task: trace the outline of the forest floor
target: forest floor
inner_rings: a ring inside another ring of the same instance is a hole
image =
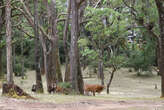
[[[71,95],[51,94],[47,94],[46,89],[45,76],[43,76],[43,82],[45,89],[45,93],[43,94],[36,94],[31,92],[31,87],[35,82],[35,73],[34,71],[30,71],[26,73],[27,77],[28,78],[23,80],[19,77],[15,77],[15,83],[25,90],[28,93],[34,97],[35,97],[39,100],[28,100],[18,99],[8,98],[1,96],[0,97],[0,110],[164,110],[164,99],[160,98],[160,77],[154,74],[150,75],[151,74],[140,77],[137,77],[135,72],[129,72],[128,69],[119,69],[115,74],[112,84],[110,88],[110,94],[106,95],[106,89],[100,94],[96,94],[96,96],[83,96]],[[85,79],[85,83],[95,84],[99,84],[101,82],[99,81],[98,81],[94,78],[88,78],[90,79]],[[106,81],[107,81],[110,75],[106,72]],[[84,72],[85,76],[90,71],[86,70]],[[157,90],[155,87],[157,84]],[[2,90],[0,88],[0,94]]]

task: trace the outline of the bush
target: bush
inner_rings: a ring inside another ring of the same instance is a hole
[[[58,86],[60,86],[62,88],[71,88],[71,84],[67,82],[61,82],[63,83],[59,83]]]
[[[129,58],[127,58],[126,67],[130,67],[134,68],[135,71],[141,71],[139,70],[144,71],[151,71],[151,67],[155,64],[155,57],[156,59],[155,53],[155,49],[154,49],[155,47],[151,45],[153,44],[145,44],[143,47],[138,49],[134,48],[134,50],[131,50],[131,54]]]

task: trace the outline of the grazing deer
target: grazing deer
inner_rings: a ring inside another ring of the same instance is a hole
[[[101,93],[105,87],[101,85],[95,84],[85,84],[84,87],[84,91],[87,95],[89,92],[93,93],[93,96],[95,96],[96,91],[97,93]]]

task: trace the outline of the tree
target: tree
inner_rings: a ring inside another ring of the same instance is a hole
[[[71,0],[72,12],[72,16],[71,31],[71,44],[70,59],[70,70],[72,85],[73,90],[77,92],[79,92],[78,87],[78,78],[77,80],[78,74],[78,47],[77,43],[78,39],[78,31],[79,33],[78,28],[78,6],[76,0]]]
[[[80,63],[79,56],[78,43],[77,43],[79,35],[79,25],[78,18],[79,20],[78,10],[81,4],[84,0],[77,1],[75,0],[71,0],[72,17],[71,30],[71,40],[70,55],[70,72],[71,76],[72,88],[75,92],[83,94],[84,93],[83,86],[83,81],[82,76]]]
[[[46,25],[48,25],[48,28],[47,26],[45,27],[39,23],[38,24],[38,29],[40,33],[41,31],[40,39],[42,46],[44,54],[44,61],[45,69],[47,84],[48,91],[50,91],[56,83],[61,82],[62,82],[62,76],[60,66],[59,54],[58,43],[57,26],[58,21],[60,21],[60,19],[57,19],[56,2],[56,0],[50,0],[52,1],[45,0],[43,1],[46,7],[46,11],[48,16],[48,20],[46,17],[42,19],[46,19]],[[32,16],[30,11],[28,7],[26,6],[25,2],[21,1],[22,7],[23,5],[23,10],[19,8],[19,11],[24,14],[24,15],[31,26],[34,30],[34,25],[33,16]],[[44,30],[44,28],[47,28],[47,31]],[[42,22],[43,22],[43,20],[39,20]]]
[[[5,15],[5,8],[6,7],[0,9],[1,12],[0,17],[0,40],[2,40],[2,31],[4,27]],[[2,61],[2,53],[3,55],[2,48],[3,48],[1,45],[0,50],[0,80],[4,78],[3,69],[2,71],[3,66]],[[0,7],[4,5],[4,1],[2,0],[0,2]]]
[[[164,1],[159,0],[155,0],[158,11],[159,17],[159,21],[160,35],[160,39],[159,37],[160,41],[159,43],[160,51],[160,61],[159,64],[160,62],[159,67],[159,71],[161,75],[161,97],[164,97],[164,67],[163,69],[164,65]]]
[[[129,1],[125,0],[123,0],[123,4],[125,5],[124,9],[128,8],[129,12],[129,18],[127,14],[126,18],[128,18],[129,23],[128,30],[132,32],[130,33],[129,34],[129,38],[130,36],[133,40],[133,42],[129,43],[128,49],[127,53],[129,53],[128,56],[130,58],[126,59],[129,61],[127,63],[128,67],[132,67],[133,68],[137,71],[138,74],[136,75],[141,75],[140,73],[143,71],[149,71],[150,74],[152,70],[152,66],[158,66],[159,58],[160,57],[159,54],[159,34],[158,36],[159,31],[158,26],[155,22],[157,22],[158,17],[157,16],[157,12],[154,0],[145,1],[143,0],[136,1],[134,0]]]
[[[65,24],[63,37],[63,41],[65,58],[65,77],[64,81],[67,82],[71,81],[70,80],[70,71],[69,56],[69,51],[67,41],[68,43],[68,31],[69,27],[68,29],[69,25],[69,21],[71,12],[71,0],[67,0],[67,14]]]
[[[7,58],[7,83],[9,84],[13,84],[14,83],[13,79],[13,75],[12,60],[12,30],[11,25],[12,27],[11,22],[11,0],[6,0],[6,13],[5,11],[6,15],[6,48],[7,52],[6,50]]]
[[[123,19],[123,15],[119,12],[118,11],[113,9],[114,8],[108,8],[104,6],[102,7],[104,8],[96,8],[88,7],[87,10],[86,18],[88,21],[85,26],[85,30],[89,32],[90,34],[91,35],[86,35],[86,38],[80,38],[86,40],[90,43],[88,43],[88,48],[84,48],[84,57],[87,52],[90,54],[87,56],[91,56],[93,50],[94,51],[93,54],[92,58],[96,58],[90,61],[92,66],[94,66],[98,68],[98,78],[102,79],[101,80],[101,84],[104,85],[104,79],[105,62],[109,60],[112,53],[108,52],[108,49],[109,51],[111,47],[114,52],[115,52],[115,57],[118,53],[119,55],[119,48],[124,45],[126,29],[125,27],[126,27],[125,23]],[[112,17],[107,17],[110,16]]]
[[[43,86],[42,81],[41,72],[40,69],[41,71],[40,67],[41,68],[40,64],[41,58],[41,54],[40,56],[41,52],[40,47],[39,37],[38,24],[39,20],[38,15],[38,0],[34,0],[34,22],[35,26],[34,24],[35,28],[34,32],[35,36],[35,64],[36,78],[36,92],[39,93],[43,93]]]

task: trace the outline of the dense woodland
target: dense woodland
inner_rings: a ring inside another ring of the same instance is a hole
[[[57,87],[60,89],[57,85],[61,85],[63,87],[70,88],[63,90],[78,94],[84,94],[84,76],[81,70],[85,70],[87,67],[94,71],[88,74],[95,74],[98,80],[102,80],[100,85],[106,86],[107,92],[108,93],[115,72],[121,68],[130,68],[136,70],[138,76],[142,76],[142,72],[147,71],[148,74],[151,74],[151,71],[156,70],[161,77],[161,97],[164,97],[164,0],[0,0],[0,80],[4,82],[3,87],[3,93],[5,94],[10,92],[8,89],[15,87],[13,77],[22,77],[22,79],[26,79],[26,71],[35,70],[36,74],[36,84],[32,86],[36,93],[44,93],[44,88],[42,82],[42,75],[46,77],[47,90],[49,93],[57,91]],[[61,70],[61,66],[66,67],[63,74]],[[104,71],[108,71],[109,75],[108,76],[104,75]],[[104,80],[105,78],[109,80],[106,83]]]

